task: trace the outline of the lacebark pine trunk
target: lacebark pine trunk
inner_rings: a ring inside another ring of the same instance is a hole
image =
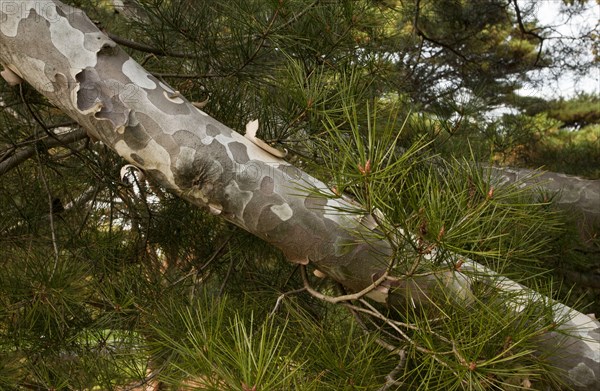
[[[555,172],[541,172],[520,168],[505,168],[493,167],[492,174],[502,183],[512,183],[518,181],[526,185],[542,189],[551,194],[558,194],[556,204],[574,215],[577,219],[577,226],[583,242],[590,241],[597,237],[600,226],[600,180],[591,180]]]
[[[387,268],[392,247],[384,240],[368,240],[373,224],[368,224],[371,217],[338,211],[352,206],[342,199],[326,199],[314,195],[308,188],[317,188],[329,192],[325,184],[262,149],[249,140],[199,110],[178,93],[147,72],[95,26],[82,11],[55,1],[0,1],[0,61],[5,69],[1,74],[13,84],[23,78],[63,111],[83,126],[91,137],[101,141],[164,187],[193,204],[203,207],[278,247],[292,263],[313,263],[316,268],[356,293],[377,281],[381,283],[366,295],[380,302],[390,302],[390,290],[397,281],[381,277]],[[600,389],[600,325],[589,317],[561,306],[572,315],[567,325],[572,335],[561,341],[564,355],[556,356],[556,364],[565,370],[565,377],[582,390]],[[439,286],[434,280],[412,281],[425,291]],[[558,336],[550,342],[558,343]]]

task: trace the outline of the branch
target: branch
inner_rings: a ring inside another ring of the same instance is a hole
[[[399,354],[399,361],[395,368],[385,377],[386,383],[377,391],[386,391],[392,389],[392,387],[396,387],[405,384],[397,379],[397,378],[405,368],[406,356],[405,352],[402,349]]]
[[[492,177],[501,184],[518,182],[528,186],[533,189],[540,188],[547,192],[558,194],[558,198],[552,202],[558,206],[570,212],[579,212],[583,218],[578,220],[578,225],[583,237],[590,236],[588,230],[595,224],[600,223],[600,180],[591,180],[565,174],[552,172],[541,172],[522,168],[500,167],[491,167]]]
[[[448,50],[466,62],[472,62],[468,58],[458,51],[449,45],[430,37],[419,27],[420,5],[420,0],[417,0],[415,6],[415,15],[413,21],[414,26],[416,34],[423,39]]]
[[[153,47],[152,46],[130,40],[111,33],[106,33],[112,40],[121,45],[135,50],[144,52],[152,54],[159,56],[164,56],[178,58],[196,59],[205,57],[201,55],[181,52],[171,51]]]
[[[356,293],[352,294],[343,295],[334,297],[325,295],[317,291],[311,287],[307,276],[306,269],[306,265],[301,265],[301,273],[304,285],[304,289],[308,292],[315,297],[327,302],[334,304],[344,301],[350,301],[357,300],[368,294],[372,291],[380,286],[388,277],[387,271],[380,277],[371,284],[362,290]]]
[[[18,150],[10,157],[0,161],[0,176],[5,174],[11,170],[35,155],[38,145],[33,144]],[[42,138],[45,149],[48,150],[52,148],[68,145],[78,141],[83,140],[88,138],[86,131],[81,128],[70,132],[65,135],[57,136],[53,138],[46,137]]]
[[[543,37],[536,33],[531,30],[527,30],[524,25],[520,9],[518,5],[518,0],[511,0],[514,5],[515,12],[519,28],[522,34],[530,35],[536,38],[540,41],[540,44],[536,58],[536,59],[533,65],[536,66],[538,63],[541,57],[543,47],[544,39]]]
[[[52,195],[44,170],[40,157],[39,149],[34,148],[34,153],[38,164],[39,176],[46,192],[48,203],[48,214],[51,237],[54,253],[54,263],[52,271],[48,280],[52,280],[58,265],[59,258],[59,254],[54,221],[54,198]],[[47,133],[49,133],[49,131],[39,119],[32,110],[28,102],[24,99],[22,84],[19,84],[19,90],[20,96],[23,102],[32,116]],[[37,139],[37,130],[34,130],[34,134]]]

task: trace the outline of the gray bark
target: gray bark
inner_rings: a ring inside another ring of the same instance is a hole
[[[314,195],[308,188],[317,188],[334,196],[325,184],[262,149],[249,140],[205,114],[172,89],[148,73],[96,27],[82,12],[56,1],[1,1],[0,12],[0,60],[6,69],[26,80],[58,107],[84,127],[92,138],[100,140],[163,186],[191,203],[203,207],[280,248],[291,262],[311,264],[355,293],[364,289],[379,278],[380,284],[366,295],[377,301],[388,302],[390,286],[397,287],[398,280],[384,277],[391,251],[391,245],[385,240],[366,240],[371,234],[372,224],[365,224],[370,216],[339,212],[354,206],[341,198],[326,199]],[[556,319],[568,312],[571,319],[567,324],[573,336],[566,336],[561,348],[568,356],[555,356],[557,365],[565,370],[566,377],[580,390],[600,389],[600,324],[589,317],[563,306],[558,306]],[[412,281],[426,290],[436,287],[435,281]],[[448,279],[449,289],[464,276],[457,272]]]
[[[596,231],[600,226],[600,180],[590,180],[560,173],[552,172],[543,172],[519,168],[504,168],[494,167],[491,172],[500,183],[511,183],[518,182],[524,186],[540,188],[549,193],[558,195],[555,202],[558,206],[576,215],[580,234],[584,241],[591,239],[597,233]]]

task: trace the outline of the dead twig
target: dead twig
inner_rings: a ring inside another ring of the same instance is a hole
[[[375,289],[383,283],[387,279],[388,275],[387,270],[376,280],[371,284],[362,290],[356,293],[352,294],[343,295],[335,297],[326,295],[321,293],[317,291],[311,287],[307,276],[306,269],[305,265],[301,265],[301,273],[304,284],[305,290],[315,297],[327,302],[334,304],[339,303],[345,301],[349,301],[358,300]]]

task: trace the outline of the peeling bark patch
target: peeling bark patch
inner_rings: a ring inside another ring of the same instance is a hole
[[[272,206],[261,211],[259,218],[257,222],[257,228],[258,232],[266,233],[273,230],[283,223],[282,219],[277,214],[272,211],[272,207],[276,205],[272,205]]]
[[[175,161],[174,179],[176,184],[182,189],[200,190],[206,196],[210,196],[214,188],[216,183],[221,181],[224,170],[223,166],[215,159],[213,159],[209,156],[203,156],[195,153],[190,161],[190,154],[184,151],[182,159],[188,158],[187,161]]]
[[[97,71],[101,80],[111,80],[120,82],[115,92],[126,93],[134,99],[139,99],[137,96],[136,91],[132,91],[132,86],[139,90],[140,89],[122,70],[123,64],[127,62],[129,58],[128,54],[116,46],[113,50],[100,50],[101,46],[97,52],[97,62],[92,65]],[[118,66],[118,70],[114,68]]]
[[[215,126],[214,125],[209,123],[209,124],[206,125],[206,132],[208,136],[215,137],[220,134],[221,134],[220,130]]]
[[[258,197],[253,197],[249,202],[243,212],[243,219],[247,226],[250,227],[257,232],[263,233],[271,230],[282,221],[268,208],[275,204],[282,204],[285,202],[283,198],[275,193],[271,195]]]
[[[13,13],[5,8],[9,8],[3,6],[0,10],[0,32],[7,37],[13,37],[17,36],[18,23],[18,19],[8,18],[8,15]],[[4,13],[6,9],[10,14]],[[16,2],[15,4],[10,4],[16,7]]]
[[[338,222],[334,222],[328,219],[323,220],[323,222],[325,226],[325,232],[332,233],[330,232],[335,232],[338,228],[339,230],[339,224]]]
[[[245,191],[240,189],[238,185],[235,181],[231,181],[225,186],[222,199],[220,200],[223,205],[225,210],[235,215],[236,220],[241,221],[242,216],[243,212],[248,204],[252,198],[253,194],[251,191]]]
[[[153,118],[142,112],[135,112],[136,122],[143,123],[145,132],[151,137],[154,137],[165,134],[158,123],[155,122]],[[132,122],[130,122],[131,125],[136,125]]]
[[[120,133],[124,131],[124,126],[127,124],[130,111],[130,109],[121,101],[119,96],[113,96],[108,100],[103,100],[104,105],[95,115],[96,118],[101,119],[105,119],[111,121],[116,130]]]
[[[284,204],[280,205],[272,205],[270,208],[273,213],[278,216],[280,220],[285,221],[289,220],[293,215],[293,211],[292,210],[288,204]]]
[[[203,143],[199,136],[185,129],[175,131],[172,135],[172,137],[175,143],[179,145],[185,145],[191,148],[198,150],[203,150],[205,147],[205,143]]]
[[[60,6],[56,7],[56,14],[68,19],[68,16],[74,13],[75,9],[65,4],[61,8]],[[81,24],[83,23],[75,23],[78,21],[74,20],[69,20],[70,23],[73,28],[79,29]],[[84,23],[81,27],[85,27]]]
[[[278,237],[279,240],[275,240],[273,243],[280,247],[288,261],[305,265],[308,263],[307,251],[303,246],[297,245],[290,246],[289,241],[286,237],[305,238],[305,243],[308,245],[316,239],[312,233],[297,225],[290,225],[290,223],[284,224],[287,228],[285,231],[285,235],[281,238]]]
[[[73,28],[80,30],[84,32],[97,32],[98,28],[87,16],[84,12],[78,9],[68,5],[62,4],[57,4],[56,10],[57,14],[65,15],[65,17]]]
[[[100,102],[99,98],[100,94],[99,88],[97,86],[100,81],[96,72],[91,67],[90,70],[84,69],[76,75],[76,80],[79,84],[79,88],[76,95],[76,107],[84,114],[95,111]]]
[[[123,103],[118,93],[120,89],[120,83],[113,80],[102,81],[94,68],[87,67],[76,75],[76,79],[79,83],[79,89],[76,93],[76,104],[78,109],[84,114],[95,113],[95,118],[109,120],[112,124],[115,130],[122,131],[124,126],[127,125],[129,116],[131,110]]]
[[[320,236],[319,241],[326,241],[325,237],[328,237],[330,233],[327,229],[326,226],[318,213],[314,213],[314,211],[309,210],[302,213],[296,214],[300,220],[300,224],[301,224],[308,230],[312,232],[319,233]]]
[[[262,194],[269,195],[273,193],[274,187],[274,182],[273,178],[269,177],[264,177],[261,182],[260,185],[260,190]]]
[[[112,49],[116,47],[116,44],[111,40],[107,39],[105,35],[100,32],[91,32],[85,34],[84,38],[83,47],[88,50],[94,52],[100,52]]]
[[[154,89],[157,87],[155,82],[150,79],[150,75],[134,60],[130,57],[122,66],[122,70],[125,75],[134,83],[139,86],[146,89]]]
[[[288,260],[293,263],[307,264],[309,259],[314,261],[319,260],[328,256],[328,254],[321,253],[309,244],[320,242],[324,239],[318,236],[314,231],[308,230],[304,227],[291,222],[285,222],[278,226],[275,231],[267,233],[273,238],[272,242],[281,249]],[[301,244],[290,242],[289,237],[303,238],[303,243]]]
[[[192,164],[197,164],[196,162],[200,160],[205,161],[219,161],[223,163],[222,170],[221,172],[229,173],[229,175],[233,175],[233,163],[228,159],[226,147],[214,139],[207,146],[199,136],[187,130],[178,130],[171,135],[175,148],[179,145],[184,145],[195,150],[196,151],[195,160]],[[173,154],[175,157],[177,153]]]
[[[1,77],[7,82],[10,87],[15,86],[22,83],[23,79],[13,71],[7,66],[6,66],[4,70],[0,72]]]
[[[306,208],[312,211],[316,211],[317,210],[323,212],[326,204],[327,200],[321,197],[311,196],[307,196],[304,201],[304,204]]]
[[[38,58],[44,58],[43,54],[39,53],[40,52],[44,53],[48,50],[47,45],[51,47],[53,44],[48,33],[40,34],[37,32],[41,29],[49,30],[49,21],[44,20],[32,10],[30,15],[21,19],[16,27],[16,35],[14,38],[22,49],[22,53],[28,56]],[[27,44],[27,37],[33,34],[41,35],[36,41],[36,45]],[[4,27],[4,23],[0,23],[0,30]],[[10,18],[8,18],[8,22],[15,21]],[[44,26],[40,26],[43,20]]]
[[[276,167],[285,174],[285,180],[298,181],[302,178],[302,171],[297,168],[298,167],[293,166],[290,164],[280,164]]]
[[[64,74],[60,73],[55,73],[54,76],[54,81],[52,81],[52,86],[53,84],[54,91],[60,91],[68,88],[68,80],[66,76]]]
[[[171,135],[167,134],[159,134],[151,138],[156,142],[156,143],[162,147],[173,159],[176,159],[180,151],[180,145],[176,143]]]
[[[348,208],[335,199],[328,199],[325,204],[323,217],[328,221],[337,224],[339,224],[344,208]],[[359,214],[348,216],[346,214],[344,218],[347,224],[353,224],[349,221],[354,218],[354,219],[358,218],[362,219]]]
[[[34,10],[35,2],[26,3],[14,1],[15,2],[7,2],[3,1],[1,9],[2,14],[0,26],[0,30],[2,34],[8,37],[16,37],[19,35],[18,30],[23,21],[30,18],[34,23],[38,20],[45,19]],[[13,17],[18,14],[20,15],[17,17]],[[45,25],[48,25],[47,20]]]
[[[249,162],[243,165],[238,164],[236,168],[235,176],[239,186],[243,190],[247,190],[254,191],[258,189],[260,185],[260,182],[264,176],[265,168],[262,164],[256,161],[249,160]]]
[[[57,21],[49,24],[50,36],[55,49],[62,53],[69,61],[72,68],[77,69],[81,69],[88,66],[95,66],[97,59],[96,55],[98,51],[104,47],[114,47],[117,45],[104,35],[98,35],[98,33],[84,33],[81,31],[73,28],[69,28],[64,25],[69,23],[67,18],[61,18]]]
[[[336,256],[341,257],[348,254],[354,249],[355,245],[354,241],[349,238],[339,236],[341,237],[337,237],[333,245],[335,253]]]
[[[145,162],[143,158],[135,153],[131,153],[131,155],[130,156],[133,161],[143,166],[144,164],[145,166]]]
[[[180,96],[179,92],[165,90],[164,92],[163,90],[163,96],[169,101],[176,104],[181,104],[185,102]]]
[[[174,116],[182,116],[189,115],[191,111],[196,109],[190,104],[184,104],[185,101],[179,97],[169,98],[169,94],[172,94],[172,89],[168,90],[158,88],[154,89],[146,90],[147,97],[151,104],[163,113]],[[136,84],[136,88],[141,87]]]
[[[232,138],[232,130],[230,129],[218,122],[209,117],[210,118],[207,118],[210,122],[207,123],[206,128],[207,135],[214,137],[218,136],[219,135],[223,135],[229,138]]]
[[[69,11],[72,11],[68,14],[73,13],[73,12],[74,9],[67,5],[62,6],[64,7],[57,6],[55,12],[56,10],[57,15],[61,16],[62,17],[67,18],[68,13],[64,11],[68,10],[66,9],[62,9],[63,7],[65,8],[69,7],[70,8]],[[74,28],[78,28],[78,26],[74,25],[73,21],[69,21],[72,23],[70,23]]]
[[[588,386],[593,384],[595,380],[595,376],[594,371],[585,364],[580,362],[572,369],[568,371],[570,379],[578,386]]]
[[[123,139],[131,149],[135,150],[144,149],[150,140],[150,138],[141,125],[137,124],[139,125],[133,127],[131,126],[126,128],[125,133],[124,131]]]
[[[237,163],[244,164],[248,162],[250,160],[247,153],[247,147],[243,144],[239,142],[232,142],[228,144],[229,149],[231,152],[234,159]]]
[[[5,34],[4,30],[2,27],[8,24],[9,19],[7,14],[2,11],[4,11],[4,7],[0,7],[0,32],[5,35],[8,36],[10,35],[6,34]]]

